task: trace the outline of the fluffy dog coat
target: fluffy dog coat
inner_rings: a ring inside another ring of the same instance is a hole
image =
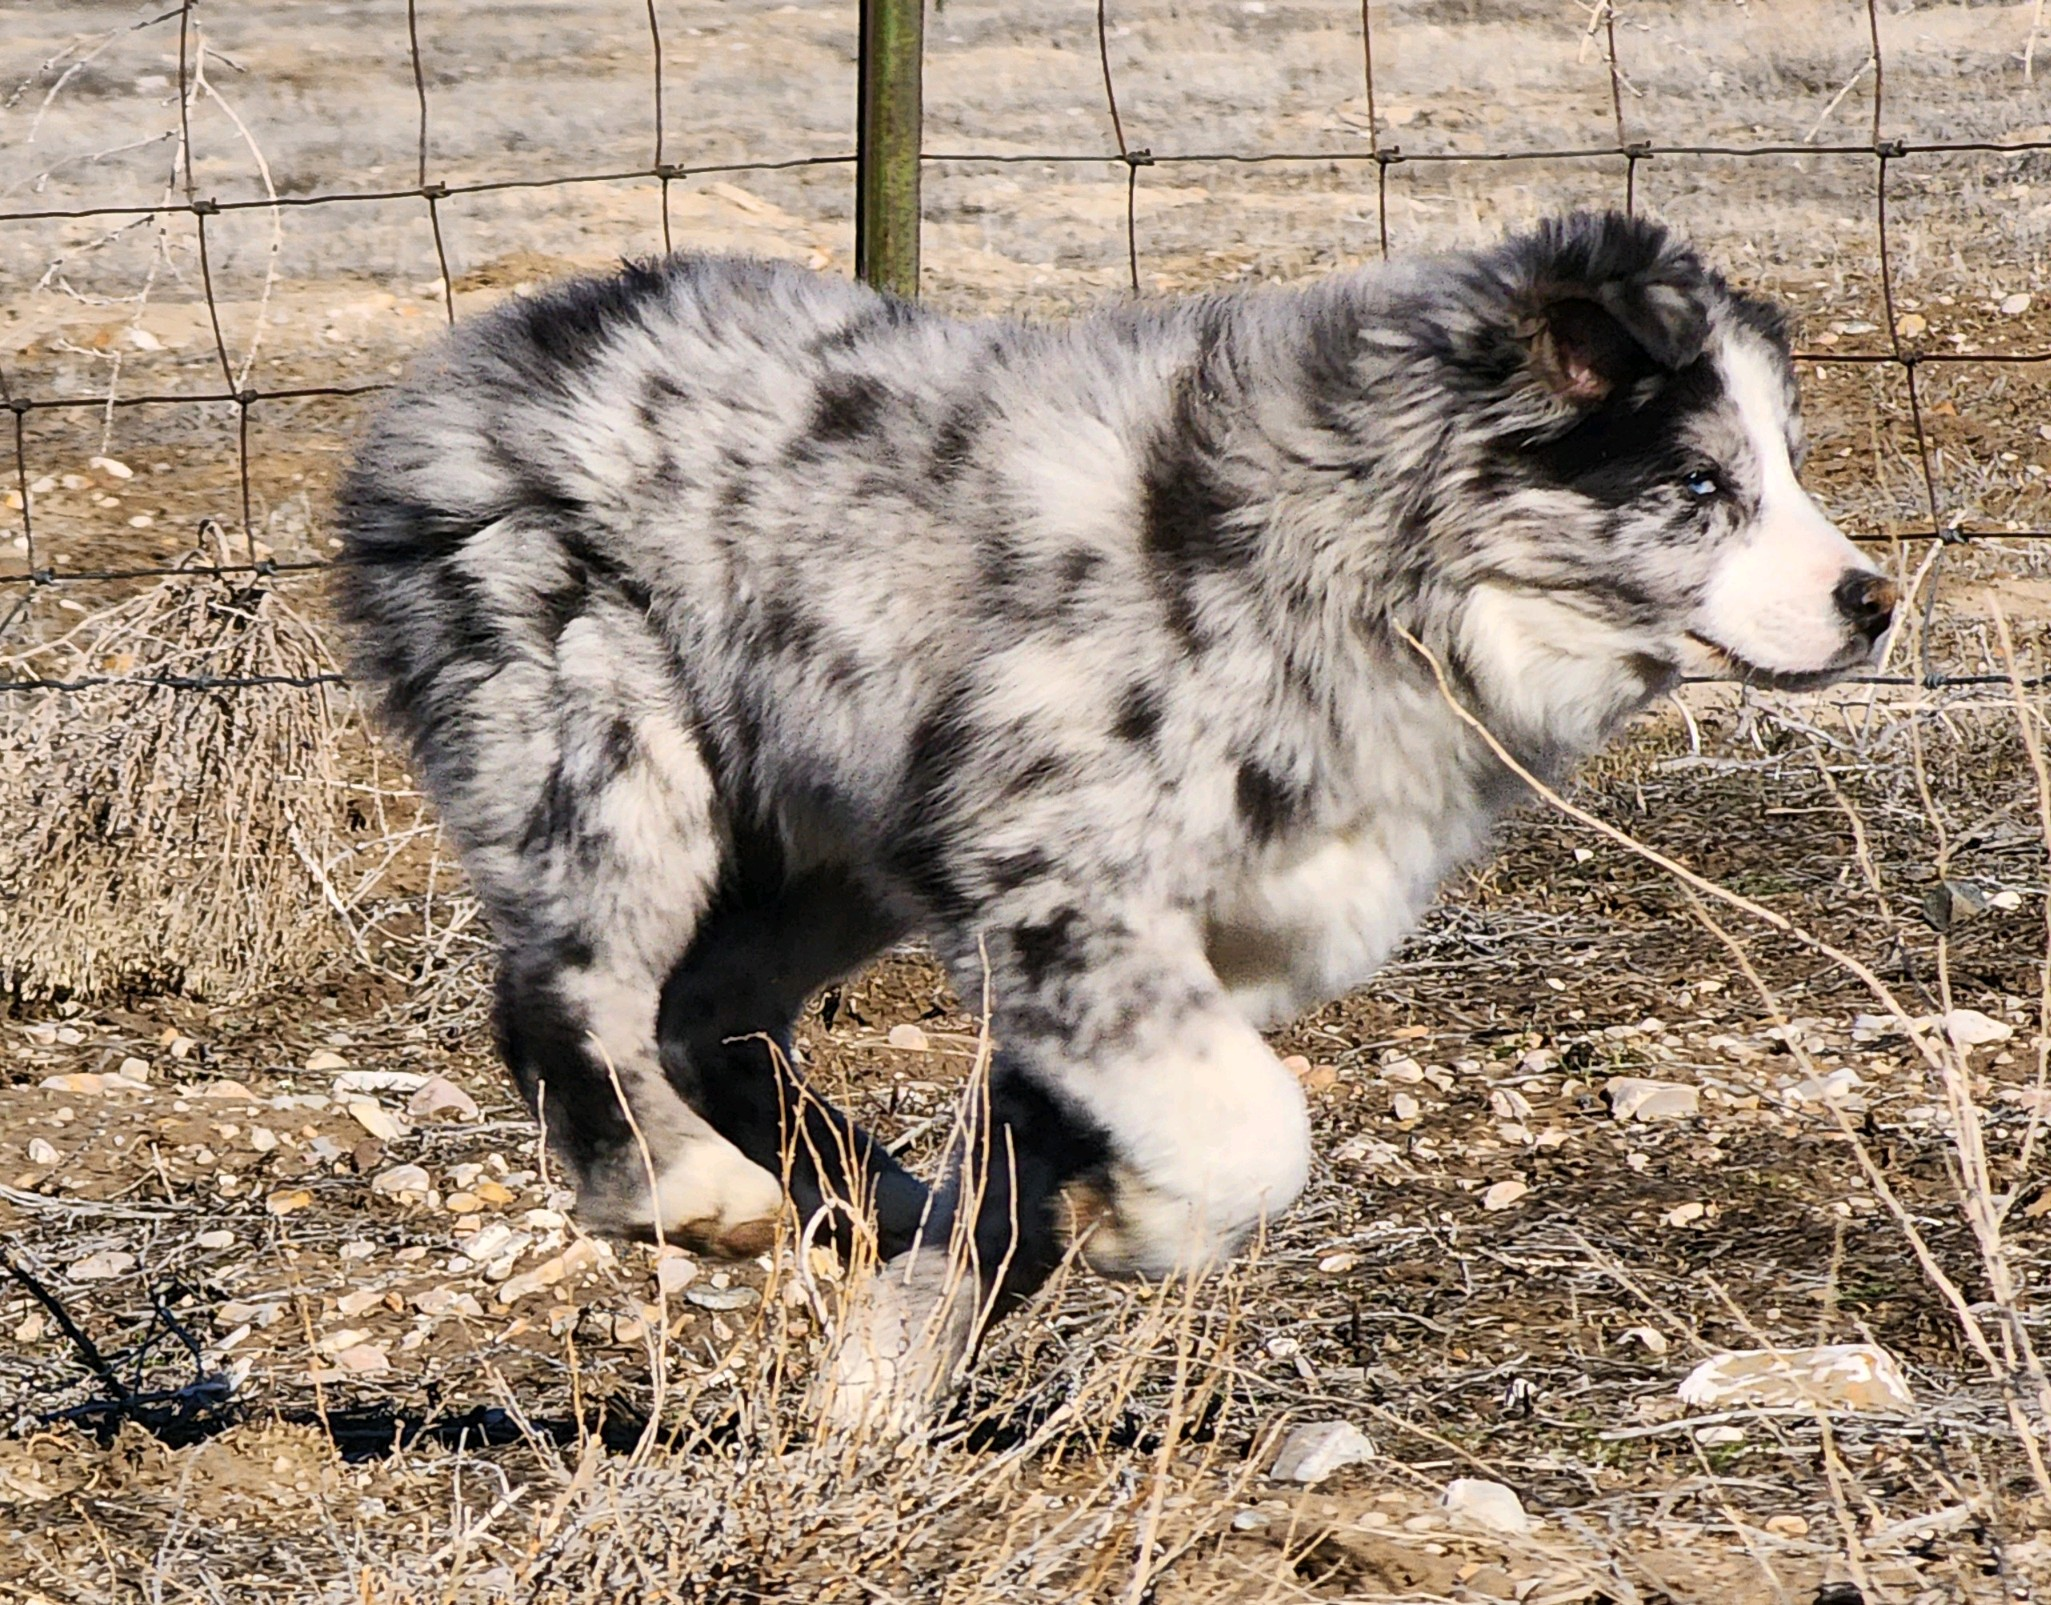
[[[1367,978],[1520,788],[1445,701],[1427,652],[1468,707],[1534,772],[1556,777],[1691,667],[1804,683],[1861,663],[1888,622],[1893,593],[1795,485],[1801,432],[1782,324],[1657,226],[1612,215],[1568,217],[1486,251],[1362,270],[1307,288],[1117,306],[1067,325],[952,321],[834,279],[756,262],[681,256],[516,300],[458,329],[383,411],[343,491],[344,601],[356,652],[451,829],[501,943],[501,1048],[594,1224],[757,1246],[789,1191],[803,1212],[857,1200],[903,1267],[926,1276],[961,1202],[986,1293],[1001,1301],[1032,1288],[1083,1222],[1093,1265],[1155,1274],[1225,1253],[1302,1189],[1310,1152],[1304,1101],[1258,1031]],[[936,1197],[798,1081],[780,1047],[807,996],[909,931],[928,936],[966,998],[992,995],[999,1059]],[[619,1097],[623,1093],[658,1166],[652,1190]]]

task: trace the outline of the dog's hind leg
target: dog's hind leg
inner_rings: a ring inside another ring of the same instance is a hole
[[[655,1236],[727,1255],[759,1252],[770,1243],[783,1198],[777,1176],[751,1162],[679,1097],[662,1074],[653,1046],[659,988],[653,972],[617,947],[584,935],[529,943],[502,956],[496,1013],[501,1051],[520,1089],[543,1122],[548,1156],[575,1190],[577,1216],[590,1230],[645,1238]]]
[[[642,1236],[664,1235],[719,1252],[758,1253],[772,1237],[784,1196],[778,1175],[743,1155],[682,1098],[662,1071],[655,1034],[663,978],[692,943],[711,906],[728,848],[718,790],[696,734],[679,715],[670,661],[631,602],[600,593],[557,633],[549,653],[513,658],[445,707],[439,746],[426,746],[426,767],[502,945],[496,1014],[501,1051],[526,1100],[543,1120],[549,1157],[575,1191],[578,1217],[593,1230]]]
[[[906,1428],[925,1418],[948,1388],[981,1314],[996,1315],[1035,1290],[1072,1247],[1092,1268],[1112,1274],[1156,1276],[1195,1272],[1233,1253],[1270,1215],[1292,1203],[1305,1184],[1309,1162],[1308,1118],[1302,1090],[1228,998],[1210,967],[1193,917],[1175,908],[1110,909],[1083,890],[1046,886],[987,913],[977,957],[955,952],[956,986],[976,986],[987,955],[1000,1053],[986,1091],[973,1097],[932,1221],[915,1248],[877,1276],[866,1309],[836,1356],[830,1412],[840,1424]]]
[[[770,843],[737,839],[723,882],[692,943],[663,988],[658,1030],[664,1067],[687,1101],[747,1157],[782,1174],[800,1215],[808,1220],[826,1208],[824,1227],[833,1241],[845,1247],[853,1215],[873,1219],[882,1256],[893,1256],[911,1245],[926,1211],[928,1191],[862,1128],[803,1084],[792,1061],[790,1030],[797,1011],[814,990],[866,961],[898,934],[898,925],[848,877],[830,868],[787,874],[781,853]]]

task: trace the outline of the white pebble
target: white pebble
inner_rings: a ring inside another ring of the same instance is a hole
[[[1487,1530],[1510,1535],[1524,1535],[1531,1530],[1531,1521],[1515,1491],[1502,1484],[1480,1478],[1457,1478],[1447,1485],[1441,1504],[1450,1515]]]
[[[1514,1178],[1493,1184],[1484,1192],[1482,1201],[1484,1209],[1491,1212],[1510,1208],[1530,1192],[1529,1184]]]

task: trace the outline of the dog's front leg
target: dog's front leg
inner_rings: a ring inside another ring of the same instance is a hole
[[[973,1089],[949,1162],[949,1177],[918,1245],[883,1268],[864,1294],[833,1369],[831,1415],[839,1422],[906,1430],[925,1420],[948,1391],[983,1322],[1034,1291],[1073,1245],[1092,1267],[1108,1273],[1155,1276],[1193,1270],[1237,1249],[1265,1217],[1293,1202],[1305,1182],[1309,1155],[1307,1114],[1300,1088],[1221,990],[1190,917],[1176,910],[1094,911],[1085,899],[1041,895],[1037,913],[984,934],[1000,1048],[986,1088]],[[980,972],[957,976],[964,989],[980,984]]]

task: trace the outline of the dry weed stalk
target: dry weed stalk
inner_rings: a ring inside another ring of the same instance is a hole
[[[1947,1303],[1967,1343],[1996,1384],[2040,1495],[2051,1501],[2051,1382],[2024,1320],[2022,1284],[2002,1228],[2017,1193],[1998,1188],[1987,1152],[1985,1118],[1976,1096],[1968,1050],[1909,1009],[1871,965],[1784,915],[1697,873],[1563,797],[1532,772],[1459,700],[1435,655],[1407,631],[1404,637],[1427,664],[1447,705],[1545,804],[1660,869],[1679,883],[1697,919],[1725,946],[1775,1023],[1785,1027],[1792,1015],[1758,969],[1742,939],[1709,910],[1712,902],[1737,911],[1812,951],[1858,982],[1910,1040],[1944,1098],[1955,1169],[1954,1196],[1974,1238],[1990,1298],[1974,1301],[1940,1263],[1912,1213],[1895,1192],[1869,1145],[1836,1101],[1825,1102],[1865,1179],[1902,1234],[1925,1277]],[[2011,638],[1997,610],[1996,617],[2027,750],[2031,755],[2047,849],[2051,849],[2051,775],[2043,761],[2035,725],[2039,715],[2024,696]],[[1942,837],[1942,821],[1924,774],[1917,746],[1918,789],[1931,828]],[[1949,945],[1940,937],[1938,948],[1940,996],[1950,1010]],[[1806,1074],[1819,1075],[1797,1033],[1787,1032],[1788,1047]],[[1875,895],[1881,890],[1870,854],[1861,855]]]
[[[322,684],[287,683],[192,689],[214,679],[308,681],[334,668],[317,630],[276,593],[180,576],[88,615],[57,637],[0,659],[0,675],[89,683],[74,692],[26,691],[0,696],[0,988],[28,999],[179,990],[230,1000],[310,972],[341,946],[336,909],[318,867],[338,862],[348,836],[348,797],[338,755],[344,714]]]

